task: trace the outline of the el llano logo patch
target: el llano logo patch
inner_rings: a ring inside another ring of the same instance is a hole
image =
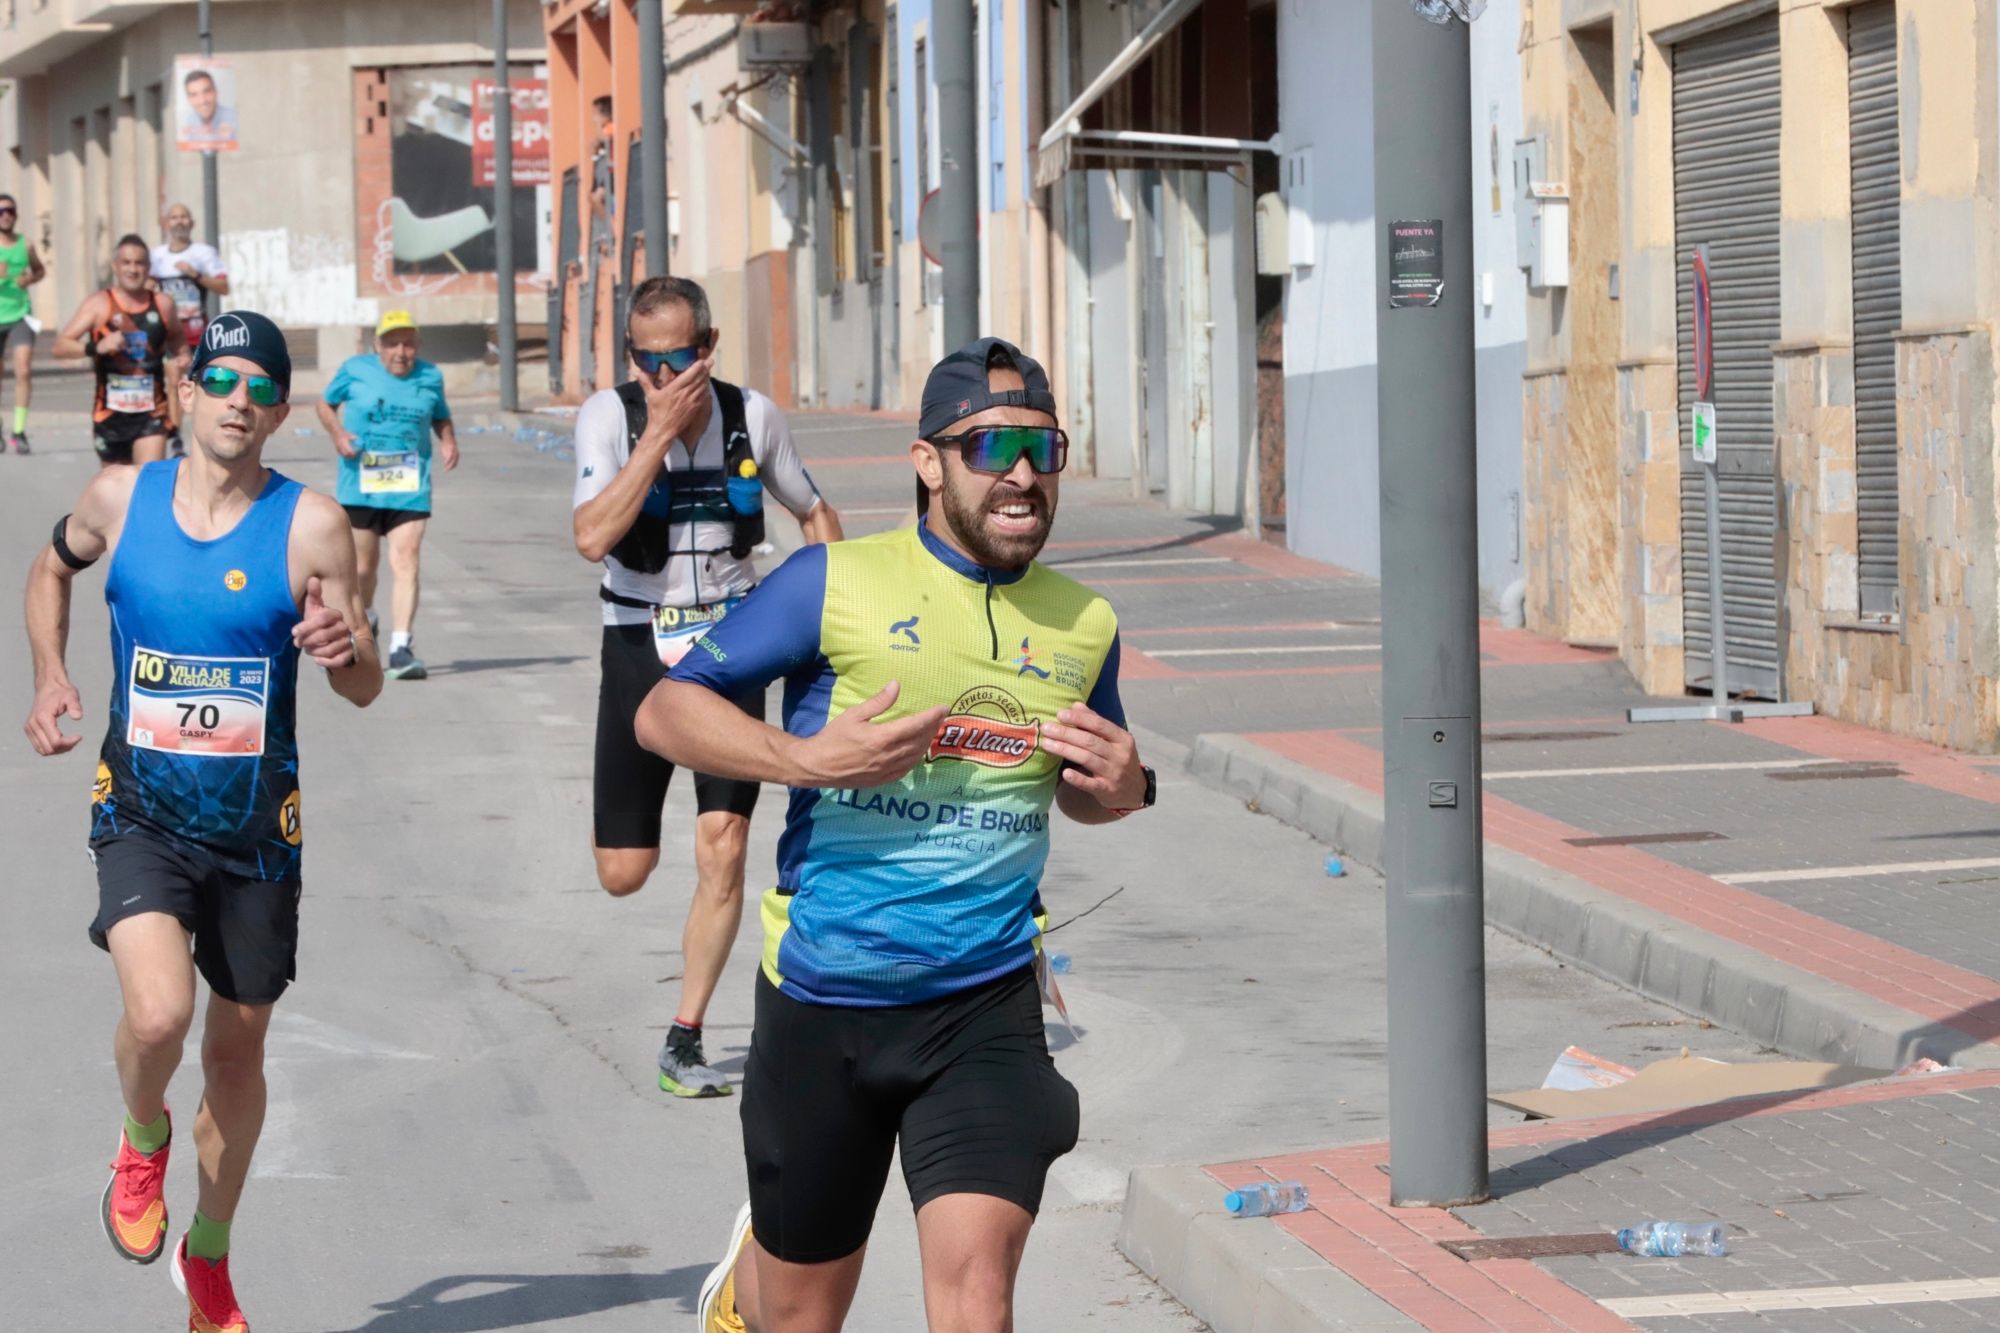
[[[233,592],[238,592],[243,590],[247,584],[247,577],[244,572],[239,569],[230,569],[225,575],[223,580],[226,588]]]
[[[1016,768],[1026,763],[1039,748],[1039,721],[1030,722],[1026,710],[1011,694],[994,686],[978,686],[960,695],[946,718],[940,724],[926,755],[929,760],[952,758],[994,768]]]

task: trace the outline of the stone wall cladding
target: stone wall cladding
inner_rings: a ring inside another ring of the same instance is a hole
[[[1567,376],[1560,372],[1530,373],[1523,380],[1524,491],[1523,498],[1525,602],[1526,626],[1533,632],[1561,639],[1566,635],[1569,617],[1568,504],[1567,454],[1568,450]]]
[[[1685,672],[1680,527],[1680,475],[1677,394],[1674,365],[1665,361],[1623,364],[1618,371],[1619,490],[1623,585],[1619,648],[1622,659],[1643,688],[1654,695],[1677,695],[1684,691]]]

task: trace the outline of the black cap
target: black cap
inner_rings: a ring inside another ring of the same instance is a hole
[[[946,356],[929,373],[922,396],[918,435],[925,438],[947,433],[951,425],[958,420],[995,407],[1018,406],[1055,415],[1056,406],[1047,375],[1040,364],[1003,339],[989,337],[978,340]],[[989,363],[996,350],[1003,351],[1023,376],[1025,389],[993,392],[989,387]]]
[[[277,326],[264,315],[249,310],[232,310],[222,314],[206,325],[194,350],[191,373],[198,376],[207,365],[224,357],[238,357],[255,363],[288,394],[292,366],[286,340]]]

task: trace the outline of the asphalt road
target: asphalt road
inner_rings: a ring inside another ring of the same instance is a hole
[[[587,848],[598,612],[593,574],[568,544],[568,465],[498,432],[465,436],[467,463],[439,486],[417,642],[433,679],[391,686],[362,714],[301,673],[307,881],[299,978],[273,1025],[270,1118],[235,1234],[236,1286],[255,1327],[316,1333],[473,1333],[476,1329],[691,1329],[694,1294],[744,1193],[735,1101],[681,1103],[656,1091],[651,1070],[680,976],[679,933],[690,881],[692,800],[683,783],[670,796],[665,868],[640,895],[613,902],[596,889]],[[1058,921],[1097,906],[1056,938],[1075,963],[1065,986],[1082,1038],[1055,1037],[1060,1067],[1083,1093],[1083,1141],[1057,1168],[1020,1285],[1022,1329],[1191,1330],[1201,1327],[1127,1264],[1113,1246],[1126,1171],[1141,1163],[1210,1161],[1381,1135],[1386,1128],[1381,883],[1365,874],[1328,878],[1323,847],[1169,771],[1158,811],[1102,830],[1058,824],[1045,894]],[[84,851],[88,793],[108,685],[101,570],[80,579],[70,661],[86,702],[88,743],[60,761],[35,758],[13,722],[0,735],[7,868],[0,900],[0,1061],[4,1063],[0,1234],[17,1321],[53,1328],[179,1327],[165,1265],[137,1269],[114,1258],[94,1218],[120,1119],[109,1041],[118,1002],[109,962],[84,939],[95,889]],[[1531,1086],[1569,1042],[1632,1061],[1680,1049],[1742,1055],[1741,1039],[1697,1026],[1498,937],[1489,938],[1491,1083]],[[0,566],[20,572],[94,467],[69,383],[45,392],[31,458],[0,457]],[[892,522],[908,476],[878,459],[900,451],[905,429],[857,418],[825,418],[799,426],[821,483],[864,529]],[[899,1179],[891,1179],[851,1328],[921,1329],[914,1232]],[[709,1054],[733,1074],[748,1044],[755,913],[709,1019]],[[304,414],[270,442],[273,463],[315,486],[331,486],[331,454],[322,437],[294,434]],[[32,691],[14,607],[15,635],[0,658],[0,700],[20,718]],[[768,792],[752,843],[753,886],[770,874],[780,801]],[[177,1231],[193,1210],[192,1139],[183,1139],[168,1182]],[[1096,489],[1066,493],[1060,536],[1091,536]],[[199,1093],[193,1043],[170,1099],[188,1125]]]

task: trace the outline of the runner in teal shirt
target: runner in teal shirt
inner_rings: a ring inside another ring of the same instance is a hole
[[[394,581],[392,597],[393,628],[387,673],[391,679],[423,679],[428,672],[413,650],[412,628],[418,601],[418,567],[421,541],[432,507],[433,433],[436,437],[436,458],[446,472],[457,465],[458,449],[440,370],[418,357],[418,334],[414,319],[405,311],[390,311],[377,326],[375,354],[352,357],[342,364],[324,393],[317,411],[340,456],[337,498],[346,509],[355,535],[359,578],[364,605],[373,607],[382,541],[385,537]]]

